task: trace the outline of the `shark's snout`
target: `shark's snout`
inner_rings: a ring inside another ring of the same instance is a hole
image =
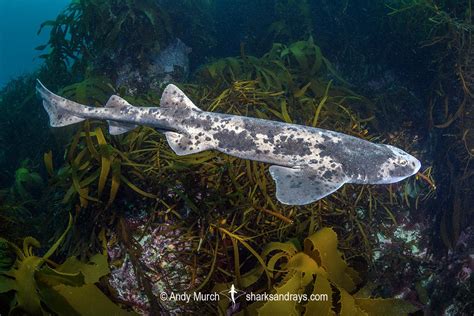
[[[417,173],[421,167],[421,163],[418,159],[402,150],[393,146],[388,145],[384,145],[389,151],[389,156],[384,164],[381,165],[378,174],[378,180],[375,182],[379,184],[383,183],[385,184],[398,182]]]
[[[413,174],[415,174],[420,170],[421,166],[421,162],[416,158],[412,156],[410,157],[412,158],[415,165]]]
[[[398,148],[393,146],[387,145],[388,148],[393,152],[394,156],[392,160],[392,170],[390,170],[390,174],[395,178],[405,178],[411,176],[415,174],[420,170],[421,164],[419,160],[413,156]]]

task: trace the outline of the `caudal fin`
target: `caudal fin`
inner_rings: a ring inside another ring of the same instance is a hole
[[[86,119],[70,114],[73,112],[77,113],[83,105],[67,99],[61,97],[55,94],[50,91],[37,79],[36,91],[41,97],[43,101],[43,106],[48,114],[50,121],[50,126],[55,127],[61,127],[66,126],[80,122]]]

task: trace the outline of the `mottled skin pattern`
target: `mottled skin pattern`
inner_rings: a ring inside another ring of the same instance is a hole
[[[272,164],[270,171],[277,184],[277,197],[286,204],[306,204],[318,199],[336,190],[344,183],[367,183],[376,184],[397,182],[417,172],[420,167],[419,161],[403,151],[390,145],[376,144],[341,133],[305,126],[254,118],[202,111],[193,104],[177,87],[170,85],[164,90],[159,108],[140,108],[132,106],[118,96],[112,96],[105,108],[88,107],[54,95],[40,84],[36,88],[44,100],[43,105],[50,115],[51,126],[63,126],[75,123],[86,118],[109,120],[111,134],[120,134],[140,125],[152,126],[165,132],[168,142],[177,155],[185,155],[211,149],[244,159],[254,160]],[[303,196],[292,197],[293,191],[301,193],[306,190],[313,190],[314,194],[310,192],[304,192]]]
[[[179,133],[191,135],[181,147],[182,154],[187,154],[188,149],[195,152],[204,147],[217,150],[230,155],[245,159],[249,159],[292,168],[296,167],[309,168],[316,170],[319,175],[329,179],[333,173],[342,173],[348,178],[347,182],[356,183],[389,183],[396,182],[411,175],[419,169],[419,163],[417,159],[399,149],[389,145],[371,143],[362,139],[336,132],[305,126],[254,118],[202,111],[196,108],[183,107],[172,114],[175,121],[174,125]],[[190,102],[180,90],[168,89],[163,94],[162,107]]]

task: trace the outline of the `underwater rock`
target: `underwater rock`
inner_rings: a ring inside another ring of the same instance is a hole
[[[191,53],[192,49],[184,44],[178,37],[177,39],[157,55],[153,60],[151,68],[151,74],[155,76],[152,83],[164,85],[172,81],[182,81],[186,79],[189,73],[189,59],[188,55]]]
[[[126,62],[121,68],[117,70],[117,74],[116,87],[125,87],[127,94],[134,95],[138,93],[151,91],[158,92],[162,87],[171,82],[182,82],[189,76],[189,54],[192,49],[186,45],[178,37],[164,49],[158,52],[150,53],[148,66],[134,67],[131,62]]]
[[[427,282],[426,288],[430,299],[429,304],[430,310],[437,311],[444,315],[471,315],[474,307],[474,298],[472,294],[474,290],[474,226],[470,226],[462,231],[455,246],[443,257],[434,263],[435,269]]]
[[[128,216],[125,221],[128,238],[138,245],[139,249],[130,249],[130,245],[126,245],[115,232],[111,232],[108,244],[108,253],[111,266],[111,274],[109,280],[109,285],[115,291],[114,295],[121,301],[130,306],[141,315],[153,314],[149,297],[150,293],[147,294],[143,283],[147,282],[150,286],[154,301],[159,303],[163,312],[174,314],[180,314],[188,312],[194,307],[192,303],[184,305],[173,301],[159,301],[160,293],[183,293],[193,288],[200,279],[200,270],[183,261],[183,253],[190,253],[192,248],[191,241],[184,238],[183,232],[170,224],[152,223],[149,215],[141,214],[141,216]]]

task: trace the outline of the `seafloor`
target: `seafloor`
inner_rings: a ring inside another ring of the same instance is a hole
[[[10,81],[0,92],[0,315],[117,315],[122,314],[287,315],[472,315],[474,308],[474,167],[474,45],[471,0],[448,1],[400,0],[375,1],[275,0],[250,1],[82,0],[73,2],[54,19],[39,26],[41,32],[49,32],[49,41],[37,49],[44,62],[39,70]],[[416,175],[394,185],[348,185],[323,199],[304,206],[283,205],[275,197],[275,186],[266,164],[244,160],[211,151],[177,157],[160,131],[142,126],[120,136],[109,136],[107,122],[91,120],[63,128],[51,128],[34,88],[37,77],[55,93],[83,104],[102,107],[113,93],[136,106],[159,106],[161,94],[167,83],[175,83],[203,110],[295,123],[346,133],[369,141],[394,145],[417,157],[423,166]],[[323,300],[268,300],[268,296],[288,294],[327,298]]]

